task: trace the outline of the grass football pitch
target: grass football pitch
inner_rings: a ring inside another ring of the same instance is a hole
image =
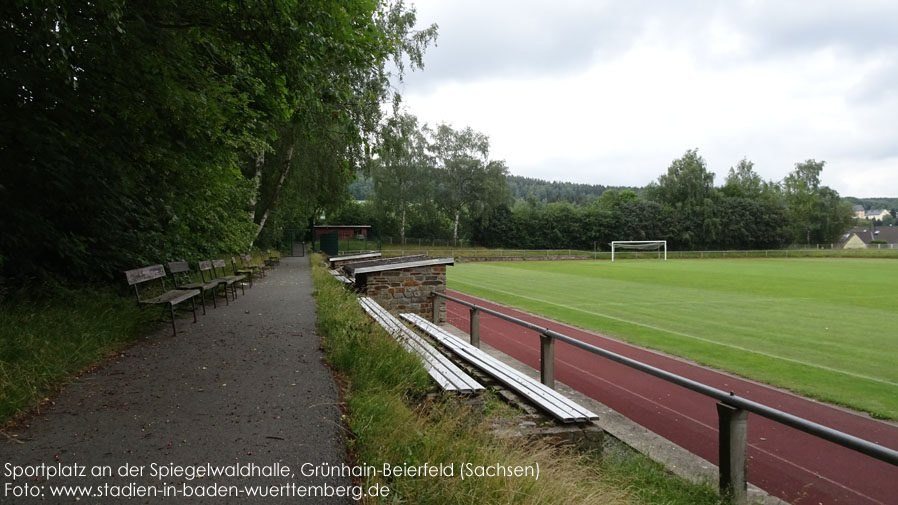
[[[658,260],[464,263],[448,269],[449,288],[689,359],[759,381],[791,389],[800,394],[862,410],[881,418],[898,419],[898,261],[875,259],[740,259],[732,260]]]

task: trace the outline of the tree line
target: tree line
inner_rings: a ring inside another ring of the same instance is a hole
[[[796,164],[791,172],[781,181],[765,181],[755,172],[753,163],[745,158],[730,168],[722,186],[717,186],[705,160],[693,148],[671,163],[666,172],[641,190],[604,188],[598,196],[584,201],[550,201],[527,197],[513,198],[510,190],[495,190],[489,199],[463,208],[462,226],[465,237],[482,246],[539,249],[546,248],[607,249],[612,240],[666,240],[674,249],[753,249],[778,248],[794,244],[835,243],[854,221],[850,203],[819,181],[825,162],[811,159]],[[408,172],[399,177],[388,169],[389,162],[382,159],[382,165],[373,169],[373,200],[344,209],[335,219],[348,222],[374,224],[381,234],[393,236],[401,229],[409,230],[405,235],[420,238],[446,238],[452,217],[440,205],[431,205],[431,195],[443,184],[438,176],[416,176]],[[416,187],[404,193],[411,197],[398,206],[379,193],[379,180],[415,180]],[[397,219],[396,209],[402,209],[402,219]]]
[[[120,278],[122,270],[168,259],[204,259],[213,255],[275,244],[286,227],[306,227],[313,216],[339,207],[347,196],[346,185],[378,148],[383,105],[395,98],[390,79],[423,65],[423,51],[436,37],[436,25],[415,30],[415,12],[400,1],[263,0],[254,2],[96,0],[47,2],[12,0],[0,5],[0,228],[0,277],[93,280]]]

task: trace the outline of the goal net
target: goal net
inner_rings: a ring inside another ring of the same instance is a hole
[[[665,261],[667,258],[667,245],[666,240],[654,241],[611,241],[611,261],[614,261],[616,251],[624,250],[647,251],[656,251],[659,259],[663,258]]]

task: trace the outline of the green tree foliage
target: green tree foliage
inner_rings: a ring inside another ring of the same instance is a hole
[[[802,167],[781,184],[764,180],[755,172],[753,163],[745,158],[731,169],[722,188],[713,186],[714,176],[696,150],[690,150],[682,157],[673,161],[668,170],[644,191],[645,199],[632,190],[607,189],[589,204],[549,203],[532,198],[520,200],[491,224],[477,229],[474,237],[482,244],[501,247],[599,249],[606,250],[612,240],[667,240],[672,249],[750,249],[779,248],[793,242],[798,199],[787,193],[799,187],[815,188],[802,230],[812,223],[816,231],[812,238],[822,243],[833,243],[851,222],[845,219],[846,205],[836,192],[819,184],[819,174],[822,164]],[[794,179],[807,181],[803,186]]]
[[[437,195],[436,200],[441,209],[453,222],[452,241],[457,244],[462,217],[472,221],[488,221],[494,209],[508,201],[508,189],[505,179],[508,170],[503,161],[489,160],[489,141],[487,136],[468,127],[457,131],[447,124],[442,124],[433,129],[427,129],[431,140],[430,148],[436,162]]]
[[[714,185],[714,174],[708,170],[705,160],[694,149],[686,152],[683,157],[673,161],[667,172],[646,188],[646,195],[649,200],[659,203],[666,212],[676,218],[673,239],[674,244],[687,247],[703,248],[715,243],[722,231],[720,219],[717,210],[719,195]]]
[[[377,206],[385,212],[397,214],[399,222],[400,243],[404,245],[409,216],[415,206],[420,207],[433,199],[435,187],[432,183],[434,170],[433,161],[428,152],[428,143],[423,131],[419,126],[415,116],[399,113],[388,119],[381,134],[383,139],[381,150],[372,170]]]
[[[763,180],[754,170],[754,163],[743,157],[736,166],[730,168],[724,185],[721,190],[724,196],[731,197],[739,197],[753,199],[760,198],[765,189],[765,184]]]
[[[796,164],[794,170],[783,180],[783,192],[788,211],[790,226],[790,238],[796,243],[818,243],[835,242],[842,233],[850,226],[853,219],[850,202],[843,201],[835,191],[828,187],[820,185],[820,178],[825,162],[811,159]]]
[[[355,200],[362,201],[374,198],[374,184],[373,179],[361,171],[360,171],[355,174],[355,179],[349,186],[350,196]]]
[[[389,59],[400,69],[421,67],[423,50],[435,36],[435,26],[414,32],[414,12],[399,2],[296,0],[243,3],[155,1],[136,3],[119,0],[41,2],[12,0],[0,6],[0,200],[0,252],[3,276],[51,276],[80,279],[119,277],[122,269],[176,258],[193,259],[247,248],[254,238],[272,244],[279,236],[278,226],[305,222],[316,210],[338,206],[352,173],[373,150],[372,137],[381,118],[380,105],[389,94]]]

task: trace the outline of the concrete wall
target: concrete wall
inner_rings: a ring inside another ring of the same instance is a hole
[[[446,286],[446,265],[437,265],[406,268],[365,274],[365,294],[371,297],[383,307],[392,313],[409,312],[417,314],[429,320],[432,316],[433,309],[431,293],[435,291],[440,292],[445,292]]]

